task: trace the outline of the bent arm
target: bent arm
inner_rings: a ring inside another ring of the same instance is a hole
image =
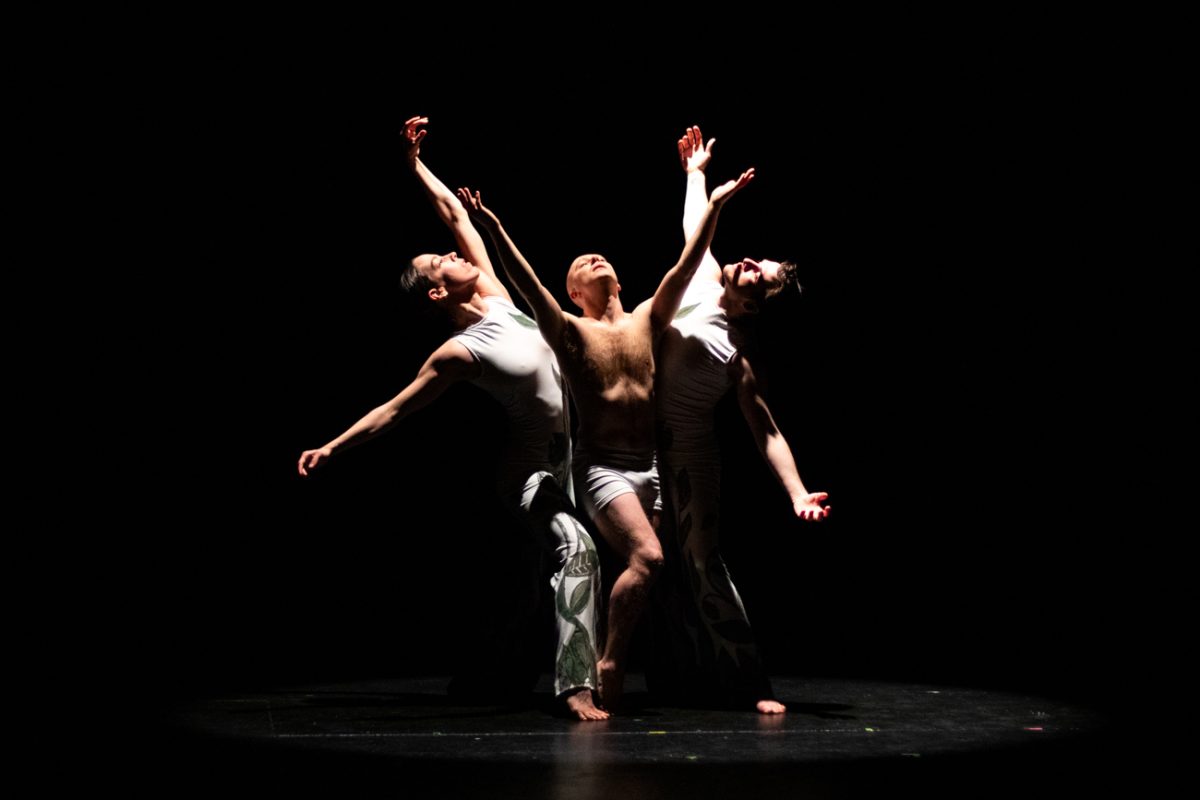
[[[683,295],[695,272],[709,248],[715,231],[718,216],[726,200],[752,180],[755,171],[751,168],[734,181],[728,182],[717,189],[708,201],[697,228],[689,238],[677,263],[665,275],[653,298],[650,312],[652,323],[656,331],[663,330],[673,319]]]
[[[788,495],[796,514],[803,519],[818,520],[828,515],[828,508],[820,505],[828,496],[825,492],[810,493],[801,480],[791,449],[776,424],[762,393],[752,364],[740,352],[729,365],[736,383],[739,405],[759,449],[771,470]]]
[[[473,195],[465,187],[458,191],[465,206],[469,208],[473,219],[486,230],[492,241],[504,271],[530,307],[544,339],[553,347],[560,339],[565,321],[564,312],[555,298],[541,283],[533,269],[510,238],[497,216],[483,204],[478,190]]]
[[[455,382],[471,377],[478,368],[470,352],[458,342],[448,341],[438,348],[421,367],[415,379],[391,400],[371,410],[341,434],[322,447],[303,452],[298,467],[300,475],[308,475],[307,470],[318,466],[324,460],[345,449],[356,446],[385,432],[407,416],[431,403]]]
[[[455,238],[458,249],[464,257],[493,278],[497,277],[482,238],[471,223],[468,213],[454,193],[420,160],[420,144],[428,131],[419,128],[429,121],[423,117],[414,117],[406,122],[404,133],[408,144],[407,163],[420,183],[440,219],[451,231]]]

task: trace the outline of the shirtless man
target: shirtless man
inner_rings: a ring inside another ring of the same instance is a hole
[[[658,502],[658,485],[654,462],[654,349],[660,335],[669,327],[684,292],[710,244],[722,205],[753,178],[753,169],[713,190],[700,220],[676,264],[667,273],[653,296],[626,313],[619,296],[620,286],[613,266],[600,254],[581,255],[572,262],[567,275],[567,290],[583,316],[565,313],[512,242],[496,215],[482,205],[480,195],[461,188],[458,195],[473,217],[491,236],[505,272],[532,308],[541,333],[554,352],[574,398],[579,418],[574,466],[580,502],[607,541],[626,564],[614,584],[609,604],[607,638],[598,666],[601,703],[612,711],[621,698],[628,650],[635,624],[644,609],[651,585],[663,562],[663,553],[649,518]]]

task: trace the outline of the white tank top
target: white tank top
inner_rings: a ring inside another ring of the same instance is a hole
[[[672,323],[660,343],[656,396],[659,425],[670,429],[670,441],[661,443],[668,450],[705,450],[717,447],[712,413],[717,403],[733,384],[727,366],[738,350],[730,341],[728,318],[718,303],[724,288],[714,281],[697,278],[690,283]]]
[[[569,421],[564,400],[563,383],[556,360],[533,320],[501,296],[492,295],[485,298],[488,310],[483,319],[450,337],[465,347],[480,365],[481,374],[472,381],[493,396],[504,408],[509,419],[509,440],[501,472],[501,490],[506,493],[519,490],[530,474],[548,470],[566,490],[569,486]]]

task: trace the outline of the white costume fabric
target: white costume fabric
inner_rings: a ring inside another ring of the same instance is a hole
[[[661,511],[662,505],[657,467],[654,453],[625,453],[607,450],[600,456],[593,456],[590,451],[577,450],[574,456],[576,481],[581,497],[580,505],[592,519],[617,496],[630,493],[635,494],[648,517],[654,512]]]
[[[656,389],[659,456],[665,511],[660,533],[667,562],[657,585],[659,613],[666,616],[664,636],[658,637],[657,667],[670,691],[740,702],[772,697],[742,603],[719,551],[721,462],[714,422],[714,408],[733,383],[728,366],[737,353],[726,314],[718,303],[724,289],[715,281],[696,277],[689,286],[674,320],[660,343]]]
[[[487,296],[486,317],[451,337],[465,347],[480,365],[481,374],[472,381],[492,395],[504,408],[509,418],[509,440],[501,467],[500,491],[507,504],[520,510],[522,519],[552,548],[557,569],[551,581],[555,592],[558,641],[556,653],[555,688],[556,695],[585,687],[597,689],[596,623],[600,589],[599,559],[593,541],[577,518],[571,499],[569,424],[561,376],[553,354],[543,339],[534,321],[501,296]]]

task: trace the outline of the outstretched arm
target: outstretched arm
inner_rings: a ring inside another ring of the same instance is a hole
[[[685,171],[687,181],[683,217],[683,226],[685,241],[698,228],[707,202],[706,177],[706,168],[711,158],[711,154],[715,139],[710,139],[705,146],[699,126],[691,126],[677,142],[681,163]],[[706,249],[693,280],[705,280],[719,283],[721,275],[720,266],[711,253],[711,249]]]
[[[404,135],[407,145],[407,162],[421,184],[440,218],[453,233],[459,250],[466,259],[494,278],[496,274],[488,256],[483,240],[472,224],[466,210],[452,191],[436,177],[420,159],[420,145],[428,131],[421,127],[429,122],[427,117],[413,117],[405,122]]]
[[[650,311],[652,323],[656,331],[663,330],[673,319],[685,290],[711,244],[719,213],[725,202],[754,178],[754,169],[750,168],[736,180],[727,182],[714,190],[702,214],[698,227],[689,238],[676,265],[669,270],[654,295]]]
[[[829,515],[830,507],[821,505],[829,496],[824,492],[809,493],[800,478],[790,447],[777,427],[759,387],[759,383],[750,361],[739,353],[731,363],[730,368],[736,383],[739,404],[756,442],[768,465],[788,494],[797,517],[803,520],[818,521]]]
[[[424,407],[441,395],[454,382],[472,377],[478,368],[470,352],[458,342],[448,341],[434,351],[419,371],[417,377],[394,398],[369,412],[336,438],[320,448],[304,451],[299,459],[298,470],[300,475],[307,476],[309,469],[315,468],[338,452],[366,441],[388,430],[406,416]]]
[[[560,339],[565,319],[560,305],[550,292],[543,286],[532,268],[516,247],[495,214],[482,203],[479,191],[472,193],[465,187],[458,190],[459,197],[475,221],[487,231],[492,240],[504,271],[530,306],[544,339],[553,347]]]

